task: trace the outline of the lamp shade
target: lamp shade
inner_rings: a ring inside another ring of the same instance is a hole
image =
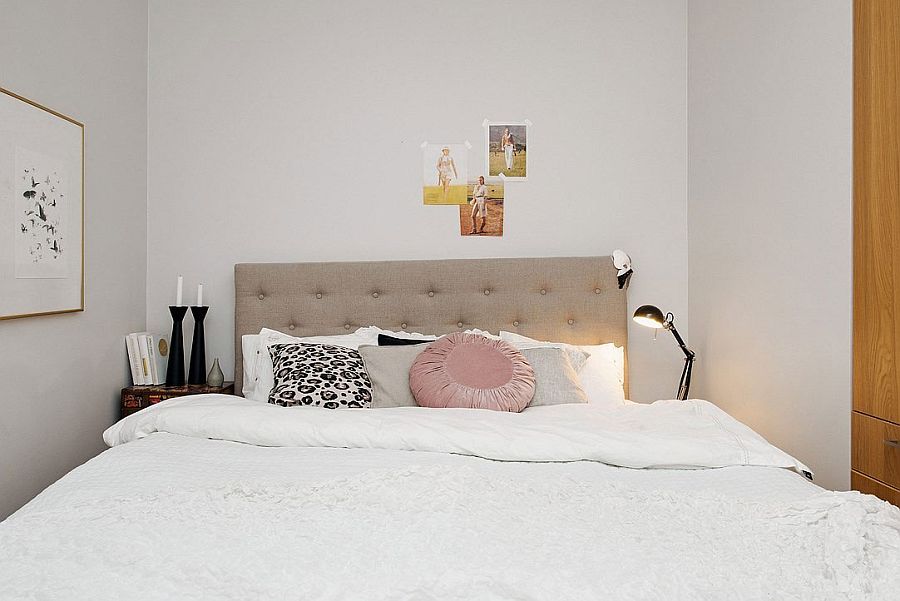
[[[656,328],[664,328],[666,319],[665,316],[658,307],[651,305],[643,305],[636,310],[633,316],[634,321],[639,324],[647,327]]]

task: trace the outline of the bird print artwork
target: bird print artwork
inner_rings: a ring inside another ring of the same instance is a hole
[[[52,166],[53,159],[28,151],[17,149],[17,172],[22,174],[18,187],[16,259],[17,267],[22,264],[31,265],[28,277],[57,277],[63,258],[66,207],[63,194],[65,183],[59,169]]]

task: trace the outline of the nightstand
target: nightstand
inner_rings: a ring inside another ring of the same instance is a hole
[[[142,409],[167,399],[180,396],[211,393],[226,394],[234,394],[234,383],[227,381],[220,387],[215,387],[203,385],[168,386],[164,385],[156,386],[147,385],[126,387],[121,390],[120,417],[123,418]]]

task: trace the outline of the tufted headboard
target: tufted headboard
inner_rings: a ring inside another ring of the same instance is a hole
[[[235,390],[240,395],[242,374],[241,335],[258,333],[263,326],[298,336],[342,334],[370,324],[387,329],[442,334],[475,327],[496,333],[502,329],[535,338],[581,344],[613,343],[627,346],[627,304],[625,291],[617,289],[616,270],[609,256],[594,257],[473,259],[367,262],[257,263],[235,264]]]

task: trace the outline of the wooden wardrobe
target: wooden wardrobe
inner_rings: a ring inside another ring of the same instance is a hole
[[[875,495],[900,506],[900,2],[896,0],[854,0],[854,169],[853,387],[851,487]]]

